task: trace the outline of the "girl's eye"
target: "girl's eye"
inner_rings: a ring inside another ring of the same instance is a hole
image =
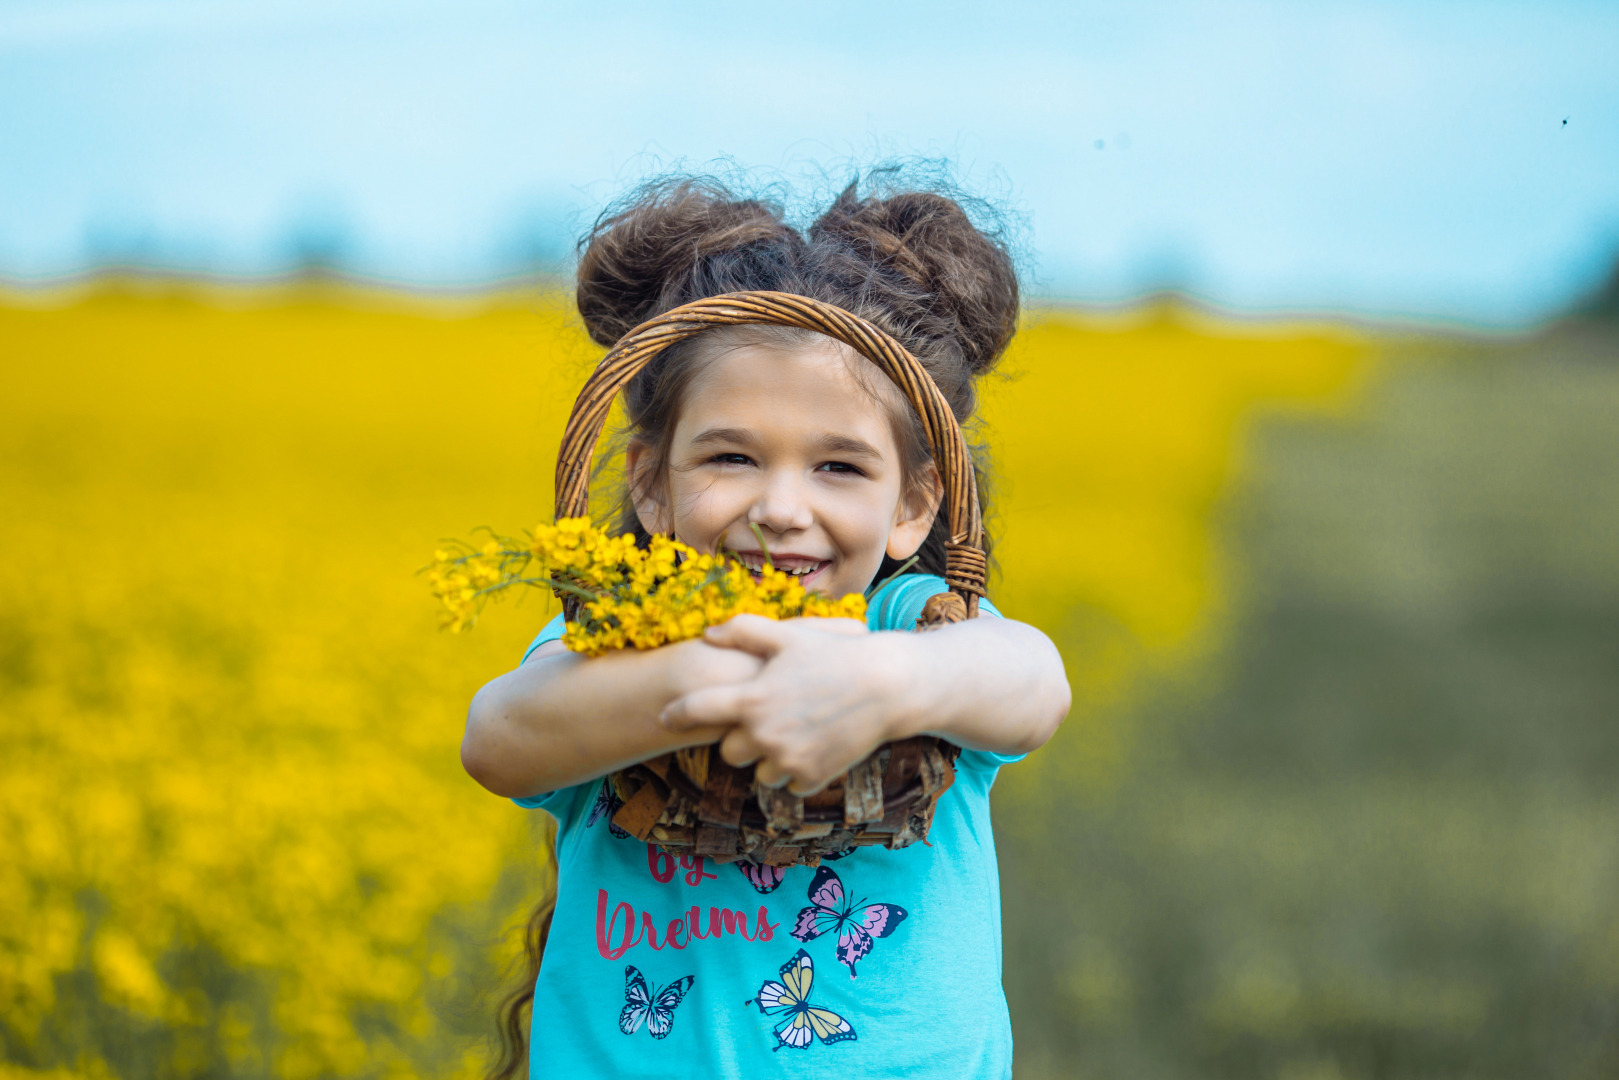
[[[713,456],[710,461],[717,464],[744,465],[752,464],[752,460],[742,453],[721,453]]]
[[[847,462],[829,461],[821,464],[818,469],[834,473],[861,476],[866,474],[858,467]]]

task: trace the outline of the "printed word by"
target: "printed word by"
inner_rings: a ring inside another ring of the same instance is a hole
[[[654,880],[660,883],[669,883],[676,873],[676,858],[648,843],[647,852],[649,870]],[[678,867],[685,870],[684,879],[687,885],[697,886],[704,880],[712,880],[717,878],[717,874],[705,870],[705,857],[688,853],[679,856]]]

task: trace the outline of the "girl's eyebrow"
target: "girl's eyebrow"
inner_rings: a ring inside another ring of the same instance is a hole
[[[882,454],[877,448],[861,439],[846,434],[826,433],[817,438],[817,444],[823,451],[842,456],[860,457],[875,460],[881,460]]]
[[[757,444],[758,438],[751,430],[739,428],[712,428],[695,435],[691,442],[694,447],[701,447],[713,444],[723,444],[752,446]]]

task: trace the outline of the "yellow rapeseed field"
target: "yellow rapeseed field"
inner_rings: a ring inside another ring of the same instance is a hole
[[[547,518],[553,450],[573,392],[597,355],[558,297],[429,302],[356,289],[231,289],[123,284],[60,298],[0,303],[0,983],[0,1076],[442,1076],[479,1067],[478,1030],[511,942],[496,933],[521,915],[546,875],[543,836],[463,775],[456,755],[465,704],[479,683],[510,666],[553,608],[541,593],[488,610],[474,634],[443,635],[420,569],[440,540],[484,523],[509,534]],[[1037,311],[986,397],[986,432],[998,471],[999,605],[1060,638],[1085,699],[1118,690],[1141,658],[1177,656],[1219,608],[1221,592],[1209,514],[1240,462],[1244,419],[1258,408],[1341,409],[1369,368],[1369,348],[1339,332],[1223,325],[1156,310],[1108,320]],[[1046,754],[1053,761],[1107,754],[1107,733],[1074,724]]]

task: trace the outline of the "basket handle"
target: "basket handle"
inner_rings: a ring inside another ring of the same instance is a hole
[[[903,345],[875,325],[834,305],[790,293],[756,291],[731,293],[690,302],[641,324],[621,338],[596,367],[578,396],[564,431],[556,466],[555,505],[557,518],[585,516],[589,509],[589,474],[593,454],[612,404],[620,390],[653,359],[674,344],[715,327],[760,323],[805,329],[837,339],[870,360],[899,387],[922,420],[944,487],[943,502],[950,534],[946,547],[946,581],[959,603],[932,604],[923,621],[952,622],[977,616],[977,599],[985,594],[986,560],[982,547],[982,526],[972,461],[958,423],[930,375]]]

